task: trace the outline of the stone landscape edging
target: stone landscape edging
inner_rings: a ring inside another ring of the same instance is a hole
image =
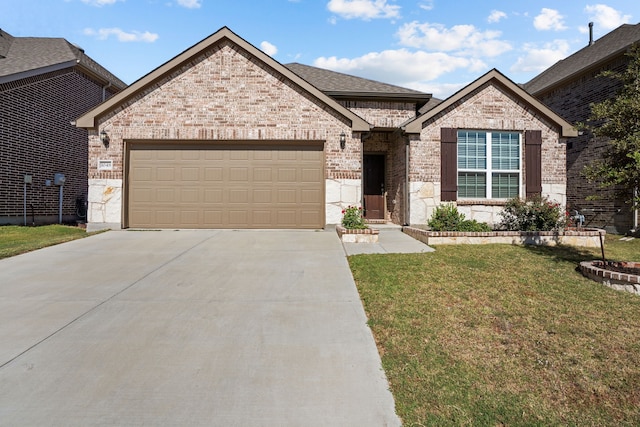
[[[336,231],[342,242],[347,243],[377,243],[379,240],[379,230],[370,228],[364,229],[347,229],[340,225],[336,225]]]
[[[600,247],[601,238],[606,234],[606,230],[596,229],[568,229],[556,231],[543,231],[531,232],[509,231],[472,232],[432,231],[409,226],[404,226],[401,231],[428,245],[471,244],[507,244],[548,246],[565,245],[583,247]]]

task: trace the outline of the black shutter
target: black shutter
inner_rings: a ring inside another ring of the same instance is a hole
[[[525,175],[526,197],[528,198],[537,195],[541,195],[542,191],[542,173],[541,169],[542,165],[542,154],[541,150],[542,140],[541,131],[537,130],[535,131],[525,131]]]
[[[457,200],[457,129],[451,128],[441,128],[441,201],[453,201]]]

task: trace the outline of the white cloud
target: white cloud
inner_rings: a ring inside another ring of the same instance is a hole
[[[118,1],[125,1],[123,0],[81,0],[83,3],[95,6],[101,7],[105,5],[110,5],[115,3]]]
[[[429,0],[422,2],[418,5],[421,9],[429,11],[433,9],[434,7],[434,3],[433,5],[434,0]]]
[[[400,6],[387,4],[387,0],[330,0],[327,7],[330,11],[346,19],[360,19],[367,20],[379,18],[399,18]]]
[[[609,30],[616,28],[623,24],[627,23],[631,20],[631,15],[622,15],[621,12],[614,9],[606,5],[600,4],[588,5],[585,8],[585,13],[589,14],[589,19],[595,23],[598,29]]]
[[[552,30],[559,31],[567,29],[564,23],[564,18],[557,10],[546,8],[542,8],[541,13],[534,18],[534,27],[538,30],[546,31],[547,30]]]
[[[538,73],[543,71],[568,55],[570,46],[566,40],[555,40],[540,47],[534,44],[526,44],[524,47],[525,55],[518,58],[517,62],[509,69],[513,72],[519,72],[528,73],[533,72]]]
[[[261,46],[261,50],[270,56],[274,56],[278,51],[277,47],[267,41],[263,41],[260,45]]]
[[[200,8],[202,4],[201,0],[177,0],[178,5],[179,5],[183,7],[191,9],[195,9]]]
[[[419,82],[414,84],[409,88],[423,92],[432,94],[434,98],[439,98],[443,100],[447,98],[470,83],[471,82],[457,83],[445,83],[423,82]]]
[[[101,40],[105,40],[111,36],[115,36],[119,42],[155,42],[159,36],[155,33],[134,31],[130,32],[126,32],[118,28],[103,28],[96,30],[92,28],[87,28],[82,32],[88,36],[94,36]]]
[[[512,49],[510,43],[500,40],[501,32],[497,31],[480,31],[472,25],[458,25],[448,28],[440,24],[420,23],[415,21],[404,25],[398,30],[397,34],[402,45],[417,48],[450,52],[456,52],[461,55],[481,57],[494,57]]]
[[[314,61],[314,65],[318,67],[360,76],[401,86],[413,88],[423,85],[425,81],[431,81],[449,73],[459,70],[466,70],[477,73],[487,70],[487,65],[481,60],[450,55],[440,52],[429,53],[423,51],[411,52],[405,49],[374,52],[355,58],[320,57]]]
[[[493,10],[487,19],[488,23],[496,23],[500,21],[501,19],[505,19],[508,15],[506,13],[498,10]]]

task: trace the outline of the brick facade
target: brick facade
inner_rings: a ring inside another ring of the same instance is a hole
[[[327,202],[326,221],[339,222],[343,206],[360,202],[359,184],[361,177],[362,146],[359,133],[352,133],[346,119],[291,82],[278,72],[229,41],[223,41],[155,83],[100,120],[97,130],[89,131],[89,171],[90,185],[100,186],[102,190],[90,192],[90,222],[101,222],[105,217],[116,218],[122,213],[105,212],[105,205],[112,200],[114,192],[122,192],[122,186],[101,186],[105,180],[123,180],[126,141],[137,140],[177,141],[182,140],[256,142],[286,141],[303,144],[307,141],[324,141],[326,194]],[[100,171],[97,167],[98,160],[113,160],[113,171]],[[110,137],[109,146],[105,148],[100,141],[99,134],[103,129]],[[346,133],[346,146],[343,151],[339,145],[340,133]]]
[[[63,191],[63,217],[66,222],[76,220],[76,198],[87,198],[87,131],[70,124],[79,116],[102,101],[103,86],[75,68],[69,68],[6,83],[0,85],[0,183],[0,224],[22,224],[24,219],[24,174],[32,175],[33,182],[27,185],[27,224],[54,223],[58,221],[59,207],[59,187],[44,185],[47,180],[53,181],[55,173],[64,173],[66,180]]]
[[[419,137],[413,135],[410,142],[410,164],[409,169],[411,216],[411,224],[424,224],[430,218],[436,206],[440,205],[441,128],[517,131],[523,133],[527,130],[542,130],[542,178],[543,194],[564,205],[566,201],[565,143],[560,141],[557,127],[545,119],[524,102],[498,86],[488,83],[479,88],[427,122]],[[498,215],[503,204],[485,200],[471,201],[458,201],[460,211],[466,214],[468,218],[492,224],[499,222]],[[521,195],[524,196],[525,151],[524,142],[521,147],[522,153],[522,182]]]
[[[577,210],[584,214],[589,226],[604,228],[613,233],[625,233],[633,227],[633,214],[627,204],[613,197],[613,191],[599,189],[596,184],[589,183],[582,175],[584,168],[593,161],[601,158],[608,145],[608,139],[597,138],[587,133],[572,140],[567,147],[567,206],[570,211]],[[586,122],[591,114],[590,105],[608,99],[620,90],[621,86],[617,80],[597,76],[604,70],[624,71],[628,63],[628,58],[621,57],[578,78],[537,96],[541,101],[560,114],[571,123]],[[597,200],[586,200],[591,195],[598,195],[604,198]]]

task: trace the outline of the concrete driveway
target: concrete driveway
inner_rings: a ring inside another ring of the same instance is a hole
[[[334,231],[173,231],[113,231],[0,261],[0,426],[89,426],[94,425],[201,426],[393,426],[400,425],[373,339],[341,245]]]

